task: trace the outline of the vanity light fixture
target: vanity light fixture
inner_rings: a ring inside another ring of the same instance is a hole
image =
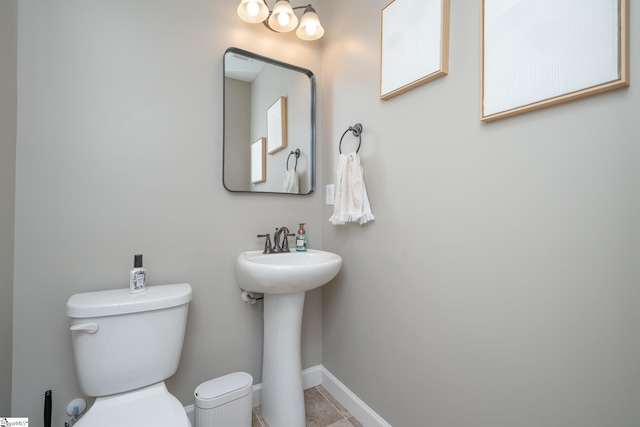
[[[320,23],[319,18],[315,10],[311,5],[292,7],[288,0],[277,0],[271,12],[265,0],[241,0],[240,4],[236,10],[241,19],[250,23],[262,23],[268,28],[276,32],[289,32],[297,28],[296,34],[300,39],[309,41],[321,38],[324,34],[324,30]],[[298,25],[298,17],[293,12],[299,9],[305,9]]]

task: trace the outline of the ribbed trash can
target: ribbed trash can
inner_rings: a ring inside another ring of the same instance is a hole
[[[251,427],[252,419],[252,400],[253,379],[250,374],[242,372],[237,372],[207,381],[199,385],[194,392],[195,400],[195,427]]]

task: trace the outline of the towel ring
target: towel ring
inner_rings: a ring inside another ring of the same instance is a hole
[[[288,172],[289,168],[289,160],[291,156],[291,155],[295,155],[295,164],[293,170],[295,171],[297,167],[298,158],[299,158],[301,151],[300,153],[300,149],[296,149],[295,151],[291,151],[288,157],[287,158],[287,162],[286,169]]]
[[[358,153],[361,145],[361,134],[363,130],[363,128],[361,124],[357,122],[354,126],[350,126],[343,134],[340,140],[339,149],[339,153],[342,154],[341,147],[342,141],[345,135],[350,131],[352,132],[354,136],[359,138],[359,142],[358,146],[356,150],[356,153]]]

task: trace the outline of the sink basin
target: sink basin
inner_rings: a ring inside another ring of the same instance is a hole
[[[342,266],[342,259],[339,255],[325,251],[310,249],[304,252],[295,252],[271,254],[264,254],[260,251],[246,251],[239,254],[236,261],[236,274],[240,287],[245,290],[267,294],[282,294],[308,291],[323,285],[327,283],[336,276]]]

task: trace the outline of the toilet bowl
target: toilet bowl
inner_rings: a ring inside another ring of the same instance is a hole
[[[75,425],[79,427],[191,427],[190,422],[182,405],[167,389],[164,381],[176,372],[182,349],[189,303],[193,295],[190,284],[148,286],[143,293],[131,294],[126,288],[114,290],[74,294],[67,302],[67,316],[71,318],[71,329],[76,370],[80,386],[85,395],[97,397],[94,403]]]

